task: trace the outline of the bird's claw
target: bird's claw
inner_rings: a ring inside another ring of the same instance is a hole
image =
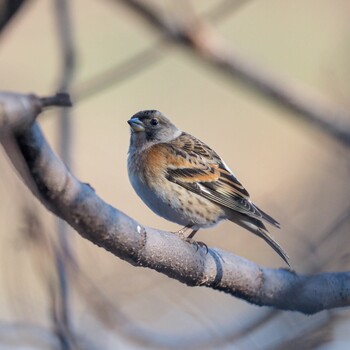
[[[195,247],[196,251],[196,253],[199,249],[200,248],[205,248],[207,254],[209,250],[207,245],[203,242],[199,241],[195,241],[194,239],[190,237],[186,237],[184,234],[188,228],[189,227],[185,227],[176,232],[172,232],[181,239],[187,242]]]
[[[173,233],[181,239],[183,240],[187,237],[184,236],[184,232],[181,228],[181,230],[174,232]]]
[[[194,246],[196,250],[196,253],[199,249],[200,248],[204,248],[206,250],[206,254],[207,254],[209,250],[207,245],[203,242],[199,241],[196,241],[191,238],[185,238],[185,241]]]

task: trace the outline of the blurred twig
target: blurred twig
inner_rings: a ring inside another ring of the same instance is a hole
[[[319,270],[321,266],[324,268],[328,267],[329,269],[331,263],[335,268],[337,268],[344,265],[341,260],[347,252],[344,252],[348,246],[348,240],[349,238],[346,231],[346,225],[349,225],[350,217],[350,207],[348,207],[344,210],[334,219],[329,228],[326,229],[322,234],[314,245],[309,245],[312,254],[316,249],[321,250],[323,246],[329,246],[332,241],[340,244],[339,248],[335,251],[338,253],[334,257],[334,250],[328,251],[324,254],[318,259],[317,264],[315,264],[314,258],[311,253],[306,256],[309,261],[308,265],[313,267],[307,272],[313,273]],[[341,232],[345,232],[345,236],[340,236]],[[342,252],[341,247],[345,248]]]
[[[42,349],[59,350],[59,345],[57,339],[50,331],[38,325],[29,324],[21,323],[15,323],[7,324],[9,323],[2,320],[0,322],[0,331],[1,349],[23,349],[21,350],[30,349]]]
[[[57,226],[61,253],[57,248],[55,251],[55,257],[59,283],[59,291],[58,295],[54,290],[53,301],[59,305],[54,309],[53,319],[56,324],[57,331],[61,344],[63,350],[71,350],[74,346],[74,334],[71,330],[70,310],[69,301],[69,274],[67,261],[74,258],[72,257],[68,234],[68,225],[58,217]],[[60,81],[58,85],[58,91],[69,92],[72,83],[75,71],[75,49],[69,0],[54,0],[58,35],[60,46],[60,51],[62,54],[62,67],[60,75]],[[71,159],[72,130],[71,109],[62,107],[58,121],[59,125],[59,152],[63,160],[68,167],[72,168]]]
[[[74,101],[79,102],[88,98],[103,90],[132,77],[147,68],[159,62],[163,57],[160,49],[164,45],[168,43],[164,40],[160,40],[160,41],[130,58],[125,61],[114,66],[94,76],[76,87],[75,91],[73,93],[73,97]]]
[[[26,1],[27,0],[0,0],[0,33],[10,21]]]
[[[279,310],[269,310],[252,320],[241,325],[238,330],[236,326],[230,325],[222,328],[220,334],[215,335],[201,331],[194,331],[189,335],[176,334],[176,335],[165,334],[159,331],[154,331],[144,327],[140,327],[128,318],[121,310],[115,299],[111,300],[104,294],[100,286],[96,285],[93,280],[81,270],[77,265],[73,265],[72,272],[74,273],[76,284],[81,296],[86,299],[86,304],[91,311],[104,326],[114,332],[131,342],[139,345],[143,348],[158,349],[181,349],[185,350],[206,349],[211,349],[240,341],[241,339],[255,331],[280,314]]]
[[[73,93],[73,100],[79,102],[84,100],[105,89],[122,82],[148,68],[160,62],[165,57],[164,53],[165,48],[169,49],[169,40],[164,37],[162,37],[149,47],[145,49],[121,63],[119,63],[103,72],[99,73],[76,87]],[[228,16],[231,16],[252,0],[225,0],[214,5],[206,14],[206,17],[210,18],[213,22],[217,22]]]
[[[229,17],[236,13],[238,11],[239,11],[245,6],[251,2],[253,1],[251,0],[224,0],[215,5],[214,7],[209,10],[209,12],[204,14],[204,17],[208,18],[210,21],[215,23],[220,21],[221,22],[225,17]]]
[[[260,67],[249,59],[229,49],[227,43],[213,27],[201,17],[197,17],[192,23],[183,24],[172,15],[172,23],[166,22],[148,2],[136,0],[119,0],[115,2],[125,4],[154,28],[164,34],[168,40],[187,48],[198,58],[224,72],[226,76],[240,80],[269,99],[295,112],[297,116],[318,128],[328,135],[350,147],[350,113],[346,110],[328,103],[323,100],[312,95],[301,87]]]
[[[321,345],[324,346],[332,340],[333,336],[333,330],[340,318],[339,314],[332,312],[327,312],[324,318],[319,321],[318,323],[304,326],[297,335],[287,336],[278,343],[269,347],[270,350],[284,350],[307,349],[318,349]]]

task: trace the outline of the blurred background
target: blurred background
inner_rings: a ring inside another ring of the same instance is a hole
[[[127,177],[126,163],[130,129],[126,122],[138,110],[158,109],[167,115],[181,129],[198,137],[218,152],[248,190],[254,202],[281,223],[282,230],[271,229],[271,233],[289,254],[294,269],[299,273],[349,270],[350,188],[350,148],[268,93],[242,81],[242,77],[216,65],[216,53],[227,52],[258,72],[287,88],[292,87],[311,108],[330,106],[339,120],[350,115],[350,2],[342,0],[239,0],[146,1],[46,0],[2,1],[0,5],[1,21],[8,16],[8,9],[21,5],[9,22],[0,26],[0,89],[48,95],[60,90],[71,91],[75,108],[63,112],[56,109],[44,113],[38,120],[50,143],[81,181],[89,183],[104,200],[145,225],[174,232],[179,227],[158,217],[147,208],[134,192]],[[326,311],[310,316],[251,305],[246,302],[210,289],[188,287],[148,269],[134,267],[92,244],[64,225],[44,209],[20,181],[2,150],[0,152],[0,349],[314,349],[349,349],[350,312],[346,309]],[[265,242],[228,222],[198,233],[197,239],[212,247],[219,247],[265,266],[277,268],[285,265]],[[196,47],[176,34],[171,38],[166,29],[178,33],[184,30],[194,36]]]

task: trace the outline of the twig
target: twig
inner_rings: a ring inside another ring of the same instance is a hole
[[[0,92],[0,130],[3,131],[8,128],[17,133],[21,132],[21,130],[26,128],[33,123],[37,116],[44,108],[51,107],[69,107],[73,105],[68,94],[64,93],[57,94],[53,96],[45,97],[40,98],[34,94],[26,95],[10,92]]]
[[[257,305],[272,306],[279,309],[297,311],[307,314],[312,314],[323,310],[350,305],[350,272],[324,273],[308,276],[298,275],[286,269],[270,269],[261,267],[247,260],[218,249],[210,248],[208,255],[203,248],[198,250],[172,233],[157,230],[143,226],[120,211],[112,207],[99,198],[89,185],[79,182],[55,155],[45,140],[37,124],[33,124],[25,130],[21,129],[19,134],[13,129],[20,151],[37,188],[30,188],[34,194],[40,193],[39,198],[47,208],[70,224],[80,235],[122,259],[134,265],[153,269],[190,286],[204,286],[230,294]],[[11,119],[11,110],[19,111],[18,105],[8,109],[7,121]],[[32,115],[34,111],[29,111],[22,107],[24,115]],[[16,98],[10,98],[8,104],[16,104]],[[0,92],[0,101],[6,99]],[[22,168],[16,167],[21,174]],[[17,102],[21,105],[22,97]],[[12,155],[8,153],[10,160]]]
[[[68,93],[64,93],[60,92],[62,93],[58,93],[54,96],[48,97],[44,97],[40,98],[42,107],[56,106],[63,107],[72,107],[72,103],[70,99],[70,97]]]
[[[72,330],[69,301],[70,302],[69,274],[68,269],[69,265],[67,264],[68,260],[73,258],[73,254],[71,254],[71,250],[69,238],[68,226],[65,222],[58,218],[56,223],[57,227],[60,249],[55,249],[55,257],[57,273],[59,284],[59,293],[55,295],[59,306],[53,309],[56,313],[53,318],[56,323],[57,332],[61,343],[62,349],[69,350],[74,348],[74,334]],[[72,83],[75,71],[75,49],[69,1],[65,0],[55,0],[55,12],[60,50],[62,58],[62,67],[60,75],[60,81],[58,85],[58,91],[69,92]],[[59,153],[63,161],[68,167],[72,168],[71,156],[72,132],[72,114],[71,109],[63,108],[60,112],[60,118],[58,119],[59,127]]]
[[[0,33],[15,15],[22,6],[26,1],[27,0],[4,0],[0,2],[1,7],[0,16]]]

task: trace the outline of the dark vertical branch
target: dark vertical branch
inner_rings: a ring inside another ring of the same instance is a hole
[[[10,21],[26,1],[27,0],[3,0],[5,1],[0,1],[0,33],[4,28]]]
[[[62,69],[60,74],[61,76],[58,86],[58,91],[63,92],[69,92],[74,77],[75,69],[75,50],[73,38],[72,22],[70,17],[69,2],[66,0],[55,0],[55,11],[57,19],[58,35],[60,43],[60,48],[62,55]],[[60,150],[61,156],[67,165],[71,166],[71,123],[71,109],[65,108],[61,110],[60,121],[61,136],[60,143]]]
[[[72,258],[68,235],[68,225],[63,221],[58,218],[57,225],[60,249],[55,249],[55,258],[58,276],[60,291],[58,295],[58,304],[56,321],[58,337],[59,337],[62,349],[72,349],[72,343],[70,333],[71,326],[69,302],[69,281],[67,260]],[[70,90],[74,75],[75,69],[75,49],[73,37],[72,22],[70,15],[69,1],[65,0],[54,0],[60,51],[62,56],[62,68],[60,74],[60,80],[58,86],[58,91],[63,92],[67,92]],[[72,133],[72,124],[71,120],[72,114],[71,109],[67,108],[63,108],[60,113],[59,124],[59,152],[61,157],[68,167],[72,168],[71,155]]]

